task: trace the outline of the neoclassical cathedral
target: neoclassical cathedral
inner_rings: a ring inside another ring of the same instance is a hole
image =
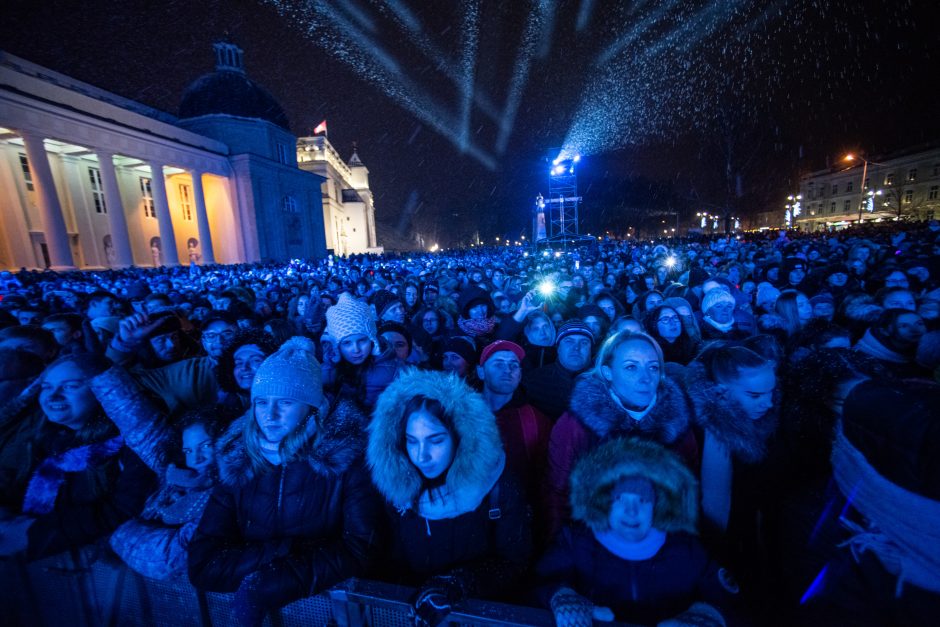
[[[231,43],[216,43],[216,70],[197,79],[182,95],[178,117],[162,112],[0,51],[0,268],[111,268],[187,264],[229,263],[319,257],[330,251],[340,255],[383,250],[376,243],[374,208],[367,170],[356,153],[345,163],[324,136],[298,138],[292,134],[284,111],[268,91],[245,75],[241,49]]]

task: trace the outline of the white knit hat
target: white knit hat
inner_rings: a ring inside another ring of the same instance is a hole
[[[343,292],[339,297],[336,305],[331,306],[326,313],[327,324],[326,333],[338,343],[350,335],[363,334],[367,336],[373,341],[374,345],[378,346],[376,325],[371,308],[365,303],[356,299],[347,292]]]
[[[727,302],[734,306],[736,302],[734,296],[724,289],[719,288],[715,288],[708,291],[703,298],[702,307],[702,312],[706,314],[715,305],[723,302]]]

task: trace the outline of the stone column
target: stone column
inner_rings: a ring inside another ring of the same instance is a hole
[[[98,158],[107,210],[110,231],[115,254],[115,266],[120,267],[128,267],[133,265],[133,258],[126,218],[117,180],[113,160],[113,154],[103,150],[96,150],[95,152]]]
[[[163,165],[150,160],[149,165],[152,171],[152,187],[153,197],[161,241],[162,264],[166,266],[179,266],[178,252],[167,197],[165,180],[163,172]]]
[[[191,173],[194,199],[196,207],[197,221],[197,225],[201,249],[202,259],[203,264],[215,264],[215,260],[204,194],[202,178],[202,172],[198,170],[192,170]]]
[[[75,269],[69,238],[61,206],[57,194],[51,168],[42,138],[29,133],[21,132],[20,134],[23,139],[38,199],[43,231],[52,269],[57,270]]]

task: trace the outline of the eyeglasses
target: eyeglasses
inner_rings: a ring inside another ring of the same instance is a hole
[[[221,338],[221,339],[230,340],[235,336],[235,332],[232,330],[227,330],[219,332],[206,332],[202,334],[202,338],[207,341],[213,342]]]
[[[680,322],[679,317],[672,315],[664,316],[658,319],[658,324],[676,324]]]

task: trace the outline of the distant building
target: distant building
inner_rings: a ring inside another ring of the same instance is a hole
[[[61,269],[246,262],[322,256],[334,245],[334,217],[369,216],[346,230],[362,237],[345,243],[347,253],[375,247],[374,215],[367,171],[355,156],[346,168],[298,168],[298,143],[279,104],[265,89],[245,76],[241,49],[230,43],[215,44],[216,69],[195,81],[182,96],[178,118],[0,51],[0,267]],[[324,208],[324,197],[335,188],[348,198],[345,214]]]
[[[940,215],[940,146],[925,149],[909,150],[868,160],[867,168],[861,159],[840,162],[839,167],[813,172],[802,177],[800,183],[799,213],[794,220],[794,225],[805,231],[815,231],[830,228],[839,228],[858,223],[860,216],[863,222],[894,220],[921,220],[932,219]],[[780,210],[780,223],[783,224],[785,208]]]
[[[384,249],[377,244],[374,206],[372,193],[369,187],[368,171],[355,151],[348,163],[344,162],[324,135],[297,138],[297,161],[301,169],[318,174],[325,179],[322,186],[323,218],[326,236],[326,246],[339,255],[362,253],[382,253]]]

